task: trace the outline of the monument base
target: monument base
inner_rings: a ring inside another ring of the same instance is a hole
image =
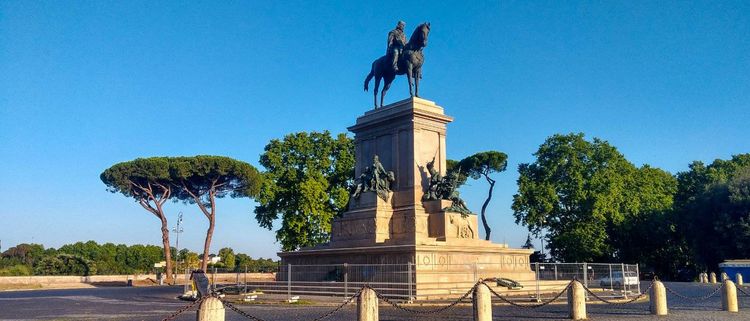
[[[407,284],[412,285],[414,299],[420,299],[438,297],[448,297],[472,287],[477,280],[500,277],[512,279],[524,283],[535,280],[535,273],[530,269],[529,256],[534,250],[520,249],[511,249],[506,246],[479,240],[466,240],[466,244],[459,245],[455,243],[451,245],[438,244],[430,245],[392,245],[340,248],[324,246],[292,252],[279,253],[283,265],[330,265],[332,270],[345,264],[351,265],[348,278],[352,282],[381,282]],[[298,279],[304,275],[296,274],[294,281],[322,281],[315,279],[318,275],[310,274],[310,280]],[[281,274],[276,277],[283,281],[286,276]]]

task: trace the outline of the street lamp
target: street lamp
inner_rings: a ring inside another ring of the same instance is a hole
[[[544,217],[540,217],[539,219],[540,235],[541,247],[540,252],[541,255],[543,260],[547,258],[546,257],[544,250],[545,249],[544,244],[544,235],[542,232],[544,224],[546,221]]]
[[[181,225],[183,218],[183,213],[180,211],[178,215],[178,219],[176,227],[172,228],[172,233],[173,231],[176,235],[176,252],[177,250],[176,256],[179,256],[179,250],[180,252],[179,245],[179,234],[183,232]],[[176,275],[177,268],[175,265],[174,270],[175,268],[175,272],[174,274]]]

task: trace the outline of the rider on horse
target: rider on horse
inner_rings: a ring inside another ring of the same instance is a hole
[[[398,72],[398,60],[406,43],[405,34],[404,35],[405,22],[399,21],[397,24],[396,28],[389,32],[387,45],[388,45],[386,54],[391,58],[392,65],[394,72]]]

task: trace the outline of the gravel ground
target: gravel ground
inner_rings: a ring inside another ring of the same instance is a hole
[[[0,292],[0,320],[120,320],[125,321],[148,320],[160,320],[187,304],[173,298],[182,291],[182,287],[146,287],[142,288],[109,288]],[[588,312],[590,320],[677,320],[681,321],[700,320],[750,320],[750,297],[739,294],[740,313],[721,312],[720,294],[705,300],[695,300],[683,299],[668,293],[670,316],[656,317],[648,314],[648,302],[644,301],[621,305],[594,303],[588,304]],[[267,304],[239,305],[241,310],[266,321],[312,320],[334,308],[330,301],[319,305],[289,305]],[[564,303],[550,305],[535,309],[520,308],[497,304],[493,310],[494,320],[566,320],[567,312],[566,307]],[[466,305],[458,306],[436,314],[417,315],[399,310],[389,306],[380,305],[380,320],[386,321],[429,320],[472,320],[471,306]],[[712,292],[716,285],[689,283],[665,283],[668,287],[681,294],[692,297],[700,297]],[[356,309],[354,305],[350,305],[324,320],[339,321],[356,320]],[[248,320],[228,309],[225,320],[232,321]],[[195,320],[195,310],[193,309],[179,316],[176,320]],[[426,312],[440,306],[411,307]],[[750,287],[744,290],[750,293]]]

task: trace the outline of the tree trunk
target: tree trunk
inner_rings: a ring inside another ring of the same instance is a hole
[[[161,214],[161,225],[162,239],[164,250],[166,265],[165,269],[166,277],[166,284],[173,284],[173,269],[171,257],[171,250],[169,238],[169,231],[166,219],[163,212]]]
[[[209,257],[209,250],[213,232],[215,223],[215,218],[214,213],[212,213],[209,219],[209,227],[206,236],[204,245],[203,260],[201,265],[201,269],[205,272],[208,272],[207,268]],[[212,211],[213,212],[213,208]]]
[[[485,240],[490,240],[491,230],[487,222],[486,217],[486,209],[492,197],[493,189],[494,189],[495,181],[491,179],[488,177],[486,177],[487,181],[489,182],[490,186],[487,198],[483,204],[481,211],[481,217],[482,221],[485,231]]]

